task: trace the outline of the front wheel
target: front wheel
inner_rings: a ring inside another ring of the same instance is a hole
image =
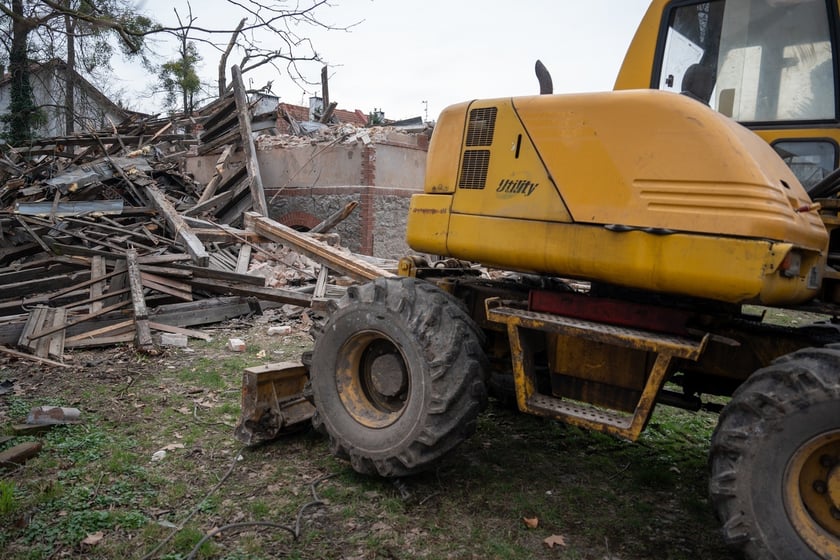
[[[484,379],[485,359],[480,345],[481,332],[457,301],[431,284],[411,278],[383,278],[359,287],[351,287],[316,338],[312,356],[311,381],[316,410],[314,425],[328,434],[333,452],[340,457],[348,458],[356,472],[385,476],[402,476],[424,470],[473,433],[478,414],[487,401]]]
[[[752,376],[739,388],[723,411],[711,442],[710,461],[711,472],[710,491],[711,499],[724,526],[724,537],[728,543],[742,548],[747,556],[754,560],[808,560],[840,558],[840,350],[832,348],[804,349],[778,359]]]

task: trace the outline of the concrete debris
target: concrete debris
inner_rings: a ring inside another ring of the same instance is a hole
[[[234,352],[243,352],[246,350],[246,346],[245,342],[241,339],[237,338],[230,338],[227,345],[228,349]]]
[[[160,346],[181,347],[188,347],[188,338],[185,334],[167,333],[161,333],[160,338]]]
[[[367,145],[373,142],[384,143],[399,141],[407,134],[430,133],[429,125],[415,126],[409,128],[405,127],[387,126],[360,127],[347,123],[341,125],[329,127],[319,125],[305,135],[286,134],[282,135],[260,135],[256,138],[255,143],[258,150],[269,150],[279,148],[290,148],[318,144],[348,144],[359,143]]]
[[[165,450],[161,449],[152,454],[151,458],[151,462],[160,462],[166,457],[167,453]]]
[[[81,412],[78,408],[47,406],[40,406],[32,409],[27,416],[26,423],[32,425],[48,425],[71,424],[77,424],[81,422]]]

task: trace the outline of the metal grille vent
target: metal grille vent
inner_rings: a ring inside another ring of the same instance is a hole
[[[473,109],[470,113],[467,132],[466,146],[470,147],[477,146],[491,146],[494,132],[497,110],[496,106],[495,107],[483,108]]]
[[[466,150],[463,154],[461,172],[458,187],[465,189],[484,189],[486,183],[490,154],[490,150]]]

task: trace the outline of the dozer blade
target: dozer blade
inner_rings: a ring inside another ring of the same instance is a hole
[[[270,440],[301,427],[313,416],[315,409],[312,403],[304,396],[303,392],[309,377],[308,367],[299,362],[283,362],[252,367],[244,369],[241,393],[241,415],[235,429],[235,437],[245,444],[250,445]]]

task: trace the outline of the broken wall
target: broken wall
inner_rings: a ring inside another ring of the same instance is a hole
[[[359,139],[346,142],[315,142],[299,137],[279,137],[261,145],[257,155],[271,217],[285,225],[301,230],[309,229],[350,202],[359,202],[358,208],[334,230],[341,236],[342,244],[354,252],[384,258],[398,258],[410,252],[405,241],[405,228],[410,197],[423,189],[428,142],[427,135],[390,132],[384,135],[380,132],[381,140],[365,143]],[[216,156],[187,158],[186,169],[198,182],[205,183],[212,178]]]

